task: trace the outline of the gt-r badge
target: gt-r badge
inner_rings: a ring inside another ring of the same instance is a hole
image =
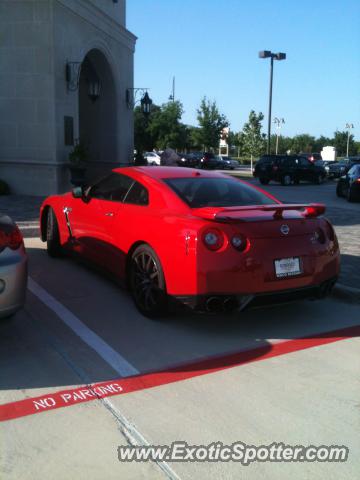
[[[284,235],[288,235],[288,234],[290,230],[289,226],[285,224],[283,224],[280,228],[281,233]]]

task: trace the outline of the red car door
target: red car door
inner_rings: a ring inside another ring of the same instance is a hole
[[[126,265],[126,258],[129,246],[134,241],[140,239],[134,235],[134,230],[139,225],[142,208],[146,207],[149,202],[149,197],[147,189],[138,182],[129,177],[117,174],[121,183],[112,191],[111,200],[102,200],[101,207],[103,212],[102,233],[102,238],[104,247],[102,250],[102,265],[109,271],[124,278]]]
[[[118,272],[118,266],[122,261],[122,252],[120,252],[115,240],[114,233],[116,230],[116,226],[118,210],[124,197],[134,182],[131,178],[114,172],[98,182],[88,189],[84,199],[74,199],[72,206],[72,210],[69,214],[71,227],[74,239],[74,249],[102,267],[114,272]]]

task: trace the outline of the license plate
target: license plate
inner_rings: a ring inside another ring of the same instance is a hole
[[[293,257],[291,258],[287,258],[283,259],[275,260],[275,269],[276,277],[280,278],[299,275],[301,272],[300,257]]]

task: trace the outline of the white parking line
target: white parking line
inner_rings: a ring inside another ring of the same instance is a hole
[[[125,377],[138,374],[140,372],[117,352],[111,347],[100,337],[90,329],[78,318],[69,310],[52,296],[32,279],[29,276],[28,283],[28,289],[42,302],[50,309],[77,335],[91,348],[111,366],[120,376]]]
[[[19,222],[18,224],[18,228],[19,226],[20,230],[30,230],[39,229],[39,228],[38,224],[30,225],[21,225]]]

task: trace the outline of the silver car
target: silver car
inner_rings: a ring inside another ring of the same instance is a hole
[[[16,224],[8,216],[0,214],[0,318],[8,317],[12,315],[24,305],[27,282],[27,257],[22,236]]]

